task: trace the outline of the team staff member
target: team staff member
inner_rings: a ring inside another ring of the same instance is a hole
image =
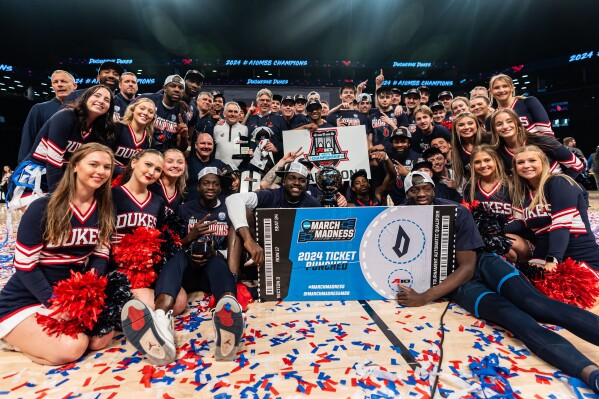
[[[198,174],[203,168],[211,166],[218,168],[223,168],[226,164],[220,160],[215,158],[214,153],[214,139],[209,133],[199,133],[194,148],[186,159],[188,170],[188,177],[186,182],[186,186],[192,188],[197,186],[197,178]],[[185,195],[185,202],[196,200],[198,198],[198,194],[197,190],[191,189]]]
[[[99,350],[112,341],[112,332],[100,338],[79,333],[75,339],[65,334],[58,337],[46,333],[43,326],[37,323],[36,314],[50,314],[49,301],[53,293],[53,286],[71,276],[71,271],[96,270],[100,276],[105,274],[113,223],[110,183],[114,161],[112,152],[108,147],[95,143],[89,143],[75,151],[57,188],[53,195],[40,198],[31,204],[23,216],[17,234],[14,262],[15,272],[0,293],[0,341],[4,341],[21,351],[34,362],[46,365],[60,365],[76,361],[88,350]]]
[[[550,299],[538,292],[515,268],[498,256],[480,251],[483,243],[471,214],[463,206],[458,205],[457,216],[454,224],[456,240],[455,244],[457,268],[442,282],[421,293],[407,286],[399,285],[400,291],[397,295],[398,304],[406,306],[421,306],[443,297],[449,297],[459,305],[476,316],[505,328],[524,343],[530,350],[546,362],[570,375],[581,379],[591,387],[595,393],[599,393],[599,367],[575,348],[571,343],[555,332],[540,326],[538,322],[560,325],[591,343],[599,346],[599,337],[597,333],[599,317],[585,310]],[[414,172],[407,177],[405,182],[408,198],[408,205],[444,205],[449,203],[435,198],[433,182],[426,174]]]
[[[135,74],[131,72],[123,72],[119,79],[119,93],[115,95],[115,107],[114,120],[117,122],[122,119],[130,103],[134,100],[138,90],[137,78]]]
[[[74,91],[77,86],[72,75],[68,71],[56,70],[51,74],[51,86],[56,96],[51,100],[46,102],[35,104],[30,110],[23,127],[18,157],[18,163],[21,163],[29,153],[38,134],[45,122],[59,110],[67,97]]]
[[[152,148],[162,152],[170,148],[177,148],[183,151],[187,151],[188,139],[188,120],[180,106],[179,102],[185,89],[184,79],[178,75],[170,75],[165,80],[163,89],[164,93],[148,94],[144,94],[139,98],[148,98],[152,100],[157,107],[156,118],[154,126],[154,136],[152,139]]]
[[[263,126],[270,128],[273,133],[268,142],[264,150],[272,153],[275,161],[276,162],[283,157],[283,145],[282,132],[287,129],[287,124],[282,116],[276,114],[271,112],[272,92],[267,89],[262,89],[256,94],[256,99],[258,112],[248,116],[245,124],[248,128],[248,133],[251,137],[255,129]]]

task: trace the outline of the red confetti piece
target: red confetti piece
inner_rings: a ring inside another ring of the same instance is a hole
[[[118,385],[109,385],[105,386],[97,387],[93,389],[95,391],[111,389],[117,389],[121,386],[117,384]]]
[[[85,381],[83,385],[83,387],[84,387],[88,386],[91,381],[91,377],[88,377]]]

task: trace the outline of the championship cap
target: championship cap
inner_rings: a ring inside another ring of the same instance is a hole
[[[164,87],[165,86],[170,83],[174,83],[172,82],[182,85],[184,88],[185,86],[184,80],[181,76],[177,75],[169,75],[166,79],[164,83]]]
[[[277,101],[281,102],[282,98],[282,95],[278,94],[273,94],[272,101]]]
[[[305,166],[310,170],[314,167],[314,164],[305,157],[302,156],[295,160],[295,162],[297,162]]]
[[[283,170],[279,171],[276,172],[277,176],[283,177],[288,173],[297,173],[303,176],[303,177],[307,177],[308,175],[308,171],[307,167],[302,164],[298,162],[292,162],[287,164],[286,164]]]
[[[305,96],[301,94],[296,94],[294,98],[295,103],[307,103],[307,100]]]
[[[221,174],[218,169],[219,168],[213,167],[204,167],[198,174],[198,182],[205,176],[209,174],[213,174],[219,176],[220,178]]]
[[[433,187],[435,186],[434,182],[428,173],[420,171],[413,171],[408,174],[404,180],[404,186],[406,192],[414,185],[425,183],[430,183]]]
[[[218,97],[223,98],[224,101],[224,94],[219,91],[214,90],[210,93],[213,95],[213,98],[217,98]]]
[[[116,71],[121,75],[124,71],[124,69],[121,65],[116,63],[117,62],[110,61],[106,61],[102,63],[98,69],[98,73],[103,70],[107,70],[112,69]]]
[[[437,97],[439,99],[443,97],[451,97],[449,98],[453,99],[453,94],[449,91],[441,91]]]
[[[319,98],[320,98],[320,94],[319,93],[315,91],[312,91],[308,93],[307,97],[311,97],[311,96],[315,95]]]
[[[437,101],[435,102],[434,102],[430,105],[430,109],[434,111],[436,109],[444,109],[444,105],[441,103]]]
[[[295,100],[293,96],[291,96],[287,95],[289,96],[284,96],[281,100],[281,104],[284,104],[286,102],[290,102],[294,104],[295,104]]]
[[[418,87],[418,89],[421,93],[424,92],[430,93],[430,89],[426,86],[422,85]]]
[[[320,102],[318,101],[314,101],[314,100],[309,103],[308,103],[306,107],[306,111],[310,112],[315,109],[322,109],[322,106]]]
[[[391,93],[402,95],[402,93],[400,89],[395,87],[394,87],[390,89]]]
[[[361,102],[368,102],[372,103],[372,98],[370,94],[366,93],[362,93],[358,95],[356,99],[358,103]]]
[[[413,88],[406,91],[405,95],[406,97],[412,95],[414,95],[420,98],[421,96],[421,94],[419,90],[415,88]]]
[[[237,166],[233,164],[226,164],[225,166],[221,168],[221,175],[226,176],[232,174],[239,174],[239,170]]]
[[[401,126],[398,127],[398,128],[394,130],[389,138],[391,141],[395,138],[407,138],[411,140],[412,139],[412,135],[407,127]]]
[[[185,75],[184,79],[196,82],[202,83],[204,80],[204,75],[200,72],[197,70],[188,70]]]

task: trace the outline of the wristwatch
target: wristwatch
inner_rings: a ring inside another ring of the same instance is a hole
[[[545,258],[545,262],[550,263],[559,263],[559,261],[556,257],[552,256],[546,256]]]

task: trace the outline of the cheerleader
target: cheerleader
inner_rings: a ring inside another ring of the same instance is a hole
[[[161,197],[166,203],[169,208],[174,212],[183,202],[183,196],[186,187],[187,173],[184,154],[179,149],[169,149],[164,152],[164,168],[160,177],[156,182],[148,187],[153,193]]]
[[[153,136],[154,124],[156,117],[156,106],[152,100],[145,98],[140,98],[128,106],[122,119],[116,126],[115,161],[116,174],[121,174],[131,158],[137,153],[149,148],[151,144],[151,140]]]
[[[18,166],[11,179],[11,186],[9,207],[23,209],[36,199],[54,190],[61,178],[72,153],[82,145],[89,142],[98,142],[111,147],[114,143],[114,127],[113,118],[114,100],[112,91],[105,85],[97,85],[88,89],[73,105],[54,114],[44,125],[38,134],[30,152],[23,162]],[[46,173],[47,185],[41,178]]]
[[[21,351],[34,362],[46,365],[59,365],[76,361],[88,350],[98,350],[106,346],[112,339],[112,332],[99,338],[80,333],[74,338],[64,333],[58,337],[48,335],[36,319],[36,314],[45,315],[51,313],[49,307],[54,285],[70,277],[72,271],[95,269],[99,275],[105,274],[109,250],[109,242],[113,224],[110,183],[114,160],[111,149],[95,142],[82,146],[72,154],[63,177],[52,195],[40,198],[32,203],[24,214],[18,229],[14,259],[15,273],[0,293],[0,340]],[[55,318],[65,319],[66,315],[60,315]]]
[[[454,117],[452,129],[451,150],[451,165],[454,175],[454,179],[457,184],[458,190],[461,193],[465,181],[470,177],[470,161],[471,153],[475,147],[483,143],[484,139],[482,129],[480,123],[475,115],[470,112],[462,112]]]
[[[513,206],[514,221],[508,226],[509,230],[520,235],[529,232],[534,233],[534,250],[530,262],[550,269],[567,258],[586,263],[594,269],[599,270],[599,249],[589,223],[587,211],[588,207],[583,189],[570,177],[563,175],[553,175],[546,155],[539,147],[528,145],[515,150],[513,161],[514,174],[511,195]]]
[[[494,148],[487,144],[483,144],[474,148],[471,154],[470,166],[472,171],[470,179],[464,189],[464,197],[467,202],[479,201],[489,212],[503,216],[507,222],[512,220],[512,205],[509,190],[509,181],[504,171],[503,163]],[[529,243],[521,237],[513,234],[505,234],[511,239],[512,243],[510,251],[504,255],[508,261],[514,263],[517,261],[529,261],[531,252]],[[481,235],[485,236],[485,232],[481,231]]]
[[[478,118],[480,124],[483,131],[487,131],[486,123],[487,119],[491,116],[493,111],[490,105],[490,99],[486,96],[475,96],[470,99],[470,104],[472,113]]]
[[[138,350],[145,354],[149,361],[157,365],[168,364],[176,358],[176,350],[174,340],[174,316],[183,312],[187,304],[187,296],[182,286],[186,265],[184,251],[179,251],[172,256],[162,268],[153,287],[135,288],[131,290],[135,299],[126,303],[122,311],[121,318],[123,330],[129,342]],[[148,149],[135,155],[123,173],[123,185],[113,188],[113,195],[116,217],[116,231],[113,237],[114,244],[118,245],[126,234],[132,234],[137,227],[157,228],[165,215],[171,212],[166,206],[165,201],[158,195],[154,194],[147,188],[159,179],[163,171],[164,159],[163,154],[154,149]]]
[[[508,109],[501,109],[494,112],[491,118],[491,143],[501,156],[505,166],[507,175],[512,173],[512,159],[516,150],[525,145],[533,145],[539,147],[545,154],[549,161],[551,173],[555,174],[564,173],[573,178],[576,178],[584,168],[582,162],[566,147],[551,136],[532,133],[524,128],[524,126],[515,111]]]
[[[165,201],[159,196],[152,193],[148,187],[159,179],[163,170],[164,160],[162,153],[153,149],[148,149],[137,154],[133,157],[123,173],[123,185],[113,188],[113,200],[116,217],[115,231],[112,238],[112,243],[118,246],[125,234],[132,234],[137,227],[143,227],[156,228],[165,211]],[[145,303],[153,311],[155,307],[155,291],[152,287],[136,288],[132,289],[133,296]],[[168,292],[172,300],[177,299],[173,306],[175,315],[180,313],[186,308],[186,296],[183,290],[171,288],[169,283]],[[156,284],[163,280],[159,277]],[[173,282],[173,287],[177,285]]]
[[[518,117],[526,131],[532,134],[548,135],[554,136],[548,115],[543,106],[536,97],[527,97],[515,96],[515,88],[511,77],[504,74],[499,74],[492,77],[490,81],[489,88],[490,93],[497,103],[497,109],[507,108],[514,111]]]
[[[470,112],[470,102],[466,97],[462,97],[460,96],[455,98],[451,101],[450,108],[451,106],[452,115],[457,115],[463,112]]]

